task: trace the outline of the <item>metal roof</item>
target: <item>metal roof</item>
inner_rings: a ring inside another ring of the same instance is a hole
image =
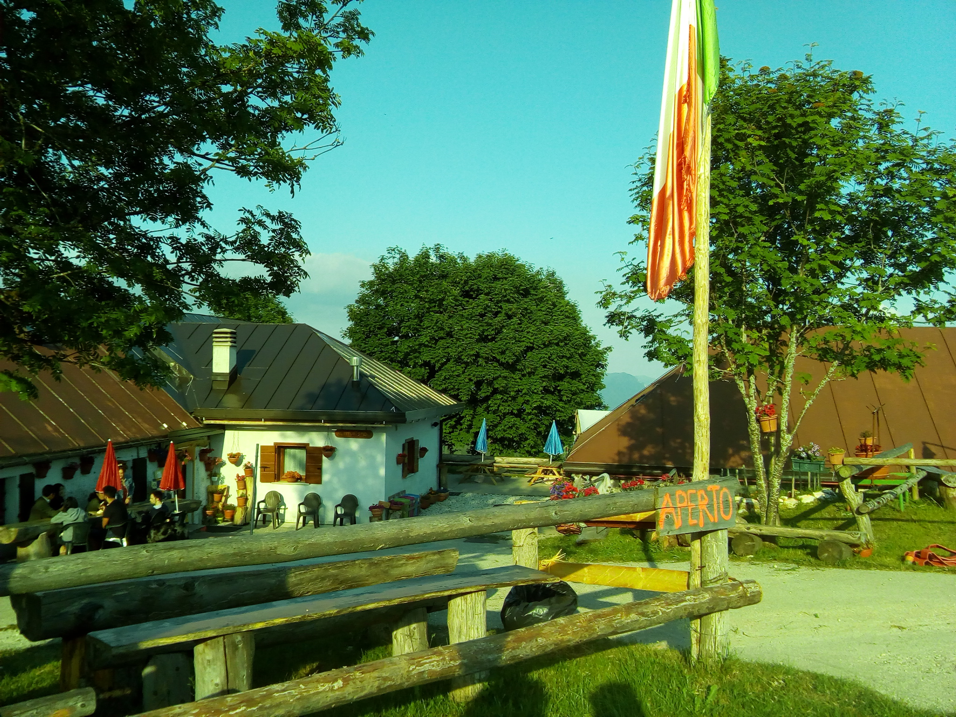
[[[452,399],[353,349],[343,343],[304,324],[266,324],[204,320],[176,323],[168,327],[174,338],[173,343],[164,348],[165,355],[174,365],[175,376],[167,383],[167,391],[186,409],[208,422],[218,419],[243,420],[318,420],[356,422],[400,422],[430,415],[456,412],[462,407]],[[226,390],[212,388],[212,330],[223,327],[236,329],[237,376]],[[354,356],[362,356],[361,380],[353,383],[350,359]]]
[[[911,442],[919,458],[956,458],[956,422],[952,422],[949,411],[956,402],[956,328],[917,328],[899,331],[902,337],[922,345],[936,345],[936,350],[925,351],[925,366],[917,369],[909,383],[896,374],[872,371],[857,378],[829,382],[808,410],[794,441],[794,447],[813,442],[826,451],[831,445],[853,451],[861,431],[874,429],[874,410],[879,407],[878,441],[885,449]],[[693,461],[693,401],[691,376],[676,367],[579,435],[564,465],[569,469],[591,467],[621,468],[660,467],[691,468]],[[752,464],[746,421],[746,409],[735,385],[728,381],[711,381],[711,469],[744,467]],[[815,386],[829,366],[800,357],[794,371],[811,375],[810,386]],[[790,414],[792,424],[805,403],[795,383]]]
[[[140,388],[107,370],[99,372],[64,362],[60,381],[55,380],[49,372],[42,372],[34,380],[40,394],[36,401],[23,401],[13,392],[0,392],[0,460],[7,458],[81,452],[103,448],[110,438],[116,446],[166,438],[172,432],[201,428],[195,419],[162,390]],[[10,362],[0,362],[0,370],[16,368]]]

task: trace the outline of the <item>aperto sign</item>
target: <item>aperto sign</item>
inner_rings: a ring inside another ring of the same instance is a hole
[[[656,527],[659,535],[672,535],[716,530],[732,527],[736,522],[736,508],[734,499],[738,485],[736,479],[726,481],[705,481],[658,488],[656,502],[657,514]]]

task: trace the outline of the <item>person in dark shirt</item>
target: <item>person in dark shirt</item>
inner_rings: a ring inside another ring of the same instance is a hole
[[[28,521],[34,521],[52,518],[60,511],[51,507],[50,503],[56,495],[56,488],[52,485],[47,485],[42,488],[41,496],[32,507],[29,516]]]
[[[105,486],[103,490],[107,503],[102,516],[102,527],[110,531],[113,538],[122,540],[125,536],[126,530],[125,525],[128,520],[128,512],[125,503],[121,500],[117,500],[118,490],[112,486]]]
[[[58,511],[59,511],[63,508],[65,500],[64,492],[65,488],[64,484],[58,483],[53,486],[56,492],[49,503],[50,507]]]
[[[171,514],[169,508],[164,502],[164,493],[159,490],[155,490],[150,493],[149,499],[152,509],[146,513],[147,522],[151,528],[168,520]]]

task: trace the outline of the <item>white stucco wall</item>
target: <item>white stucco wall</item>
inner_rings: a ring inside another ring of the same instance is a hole
[[[385,470],[385,497],[401,492],[419,495],[427,493],[430,488],[438,489],[438,472],[437,465],[440,457],[439,442],[439,429],[431,425],[438,420],[433,418],[404,424],[397,424],[389,429],[387,435]],[[422,447],[429,449],[426,455],[419,459],[419,471],[402,479],[402,466],[396,463],[396,456],[402,452],[403,444],[407,439],[417,439]]]
[[[277,491],[283,496],[284,512],[280,510],[280,517],[294,524],[298,505],[307,493],[316,492],[322,500],[319,523],[332,524],[334,506],[348,493],[354,494],[359,500],[358,522],[366,522],[368,517],[367,506],[384,498],[385,427],[374,429],[372,439],[337,438],[331,429],[310,429],[304,428],[273,430],[255,430],[231,429],[226,431],[214,454],[226,460],[226,453],[239,451],[244,454],[243,460],[250,460],[255,466],[254,495],[250,495],[250,507],[263,499],[268,491]],[[276,443],[307,443],[313,446],[335,445],[337,452],[330,458],[323,458],[322,484],[291,483],[280,482],[262,483],[259,479],[258,446]],[[229,485],[232,503],[236,492],[236,474],[243,471],[227,462],[220,470],[223,484]],[[200,498],[205,499],[205,487]],[[251,488],[254,482],[250,481],[246,484]]]

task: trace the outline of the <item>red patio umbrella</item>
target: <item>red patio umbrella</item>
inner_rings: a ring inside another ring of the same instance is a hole
[[[175,499],[175,509],[177,513],[179,512],[178,503],[178,491],[185,488],[185,483],[180,463],[176,455],[175,450],[174,443],[170,442],[169,449],[160,484],[160,489],[166,491],[173,491]]]
[[[107,486],[113,486],[119,491],[125,489],[119,476],[118,465],[111,440],[108,442],[103,465],[97,482],[95,488],[96,492],[101,492]]]

